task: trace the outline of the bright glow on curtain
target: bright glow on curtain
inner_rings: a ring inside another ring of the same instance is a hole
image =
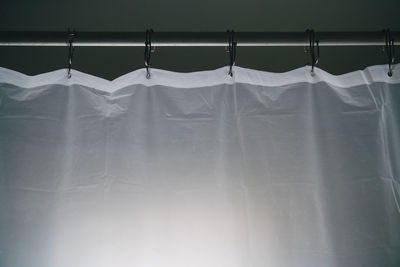
[[[217,70],[184,74],[152,69],[152,79],[147,80],[143,69],[130,73],[111,82],[73,70],[71,79],[66,78],[66,70],[61,70],[32,77],[0,68],[0,267],[294,267],[400,266],[400,71],[395,71],[389,79],[386,66],[377,66],[340,76],[333,76],[319,69],[311,77],[308,66],[281,75],[235,67],[233,79],[228,76],[226,67]]]

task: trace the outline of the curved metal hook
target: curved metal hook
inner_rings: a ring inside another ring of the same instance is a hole
[[[145,43],[145,47],[144,56],[146,72],[146,78],[149,79],[150,79],[151,75],[149,70],[150,62],[150,57],[152,52],[154,52],[154,47],[152,47],[151,42],[151,37],[152,33],[154,33],[153,29],[148,29],[146,30]]]
[[[229,61],[230,66],[229,73],[228,71],[229,76],[233,77],[233,71],[232,71],[234,64],[235,66],[236,58],[236,53],[237,43],[234,39],[234,34],[235,34],[233,30],[227,30],[228,36],[228,43],[227,52],[229,53],[229,57],[230,63]]]
[[[313,29],[308,29],[307,28],[306,33],[308,33],[309,39],[309,48],[308,52],[310,53],[311,59],[311,74],[315,73],[314,72],[314,66],[318,63],[320,54],[319,44],[319,40],[315,40],[315,33]],[[316,52],[315,49],[315,45],[316,47]]]
[[[68,61],[68,68],[67,77],[69,80],[72,76],[71,72],[72,62],[74,51],[73,42],[76,35],[76,33],[75,29],[71,31],[68,27],[68,38],[67,42],[69,46]]]
[[[384,29],[385,39],[385,48],[388,60],[389,69],[388,74],[389,77],[391,77],[393,73],[392,70],[392,64],[394,64],[395,60],[395,53],[394,38],[392,37],[390,29],[386,29],[385,31]]]

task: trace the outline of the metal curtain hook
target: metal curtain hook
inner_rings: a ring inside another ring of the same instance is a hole
[[[386,29],[385,31],[384,29],[385,37],[385,48],[388,59],[388,63],[389,67],[388,76],[391,77],[393,73],[392,70],[392,64],[394,64],[395,60],[395,53],[394,38],[392,37],[390,29]]]
[[[74,39],[76,35],[76,33],[75,29],[71,31],[68,27],[68,38],[67,42],[69,47],[68,58],[68,68],[67,77],[69,80],[72,76],[71,72],[72,62],[74,52],[74,48],[73,45]]]
[[[308,52],[310,53],[311,61],[311,73],[313,76],[314,72],[314,66],[318,63],[320,54],[319,44],[319,40],[315,40],[315,33],[313,29],[308,29],[307,28],[306,33],[308,33],[309,41],[309,48]],[[316,48],[316,52],[315,50]]]
[[[149,70],[150,62],[150,56],[153,51],[154,53],[154,47],[152,47],[151,42],[151,37],[152,33],[154,33],[153,29],[148,29],[146,30],[145,41],[145,47],[144,56],[146,72],[146,78],[149,79],[150,79],[151,75]]]
[[[235,32],[232,30],[227,30],[228,36],[228,43],[227,52],[229,53],[229,57],[230,63],[229,61],[230,66],[228,74],[232,77],[233,75],[233,66],[235,65],[236,59],[236,53],[237,43],[234,38]]]

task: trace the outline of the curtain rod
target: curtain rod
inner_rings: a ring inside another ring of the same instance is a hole
[[[227,46],[228,40],[228,36],[226,32],[154,32],[152,35],[152,45],[168,47],[195,46],[199,47],[204,46]],[[139,47],[144,47],[145,36],[145,32],[77,32],[73,42],[74,46],[132,47],[136,46]],[[309,46],[308,33],[304,32],[235,32],[235,40],[238,46]],[[67,46],[68,32],[32,31],[0,31],[0,46]],[[385,46],[385,35],[384,31],[366,31],[364,32],[315,32],[315,36],[319,41],[320,46]],[[400,40],[400,31],[392,31],[391,34],[394,40]]]

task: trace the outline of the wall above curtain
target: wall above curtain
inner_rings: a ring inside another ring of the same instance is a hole
[[[40,31],[45,30],[66,31],[68,27],[74,27],[81,31],[143,31],[147,28],[153,28],[157,31],[224,31],[229,28],[238,31],[303,31],[308,28],[313,28],[317,31],[364,31],[369,30],[378,31],[390,27],[393,31],[400,30],[400,22],[398,18],[400,2],[396,0],[374,1],[353,0],[349,1],[314,0],[302,1],[289,0],[277,1],[261,1],[257,0],[243,1],[236,0],[206,1],[195,0],[191,1],[178,0],[164,1],[160,0],[144,1],[112,1],[102,0],[94,2],[90,1],[58,1],[42,0],[36,1],[18,0],[3,0],[0,5],[0,30],[19,30]],[[143,48],[80,48],[75,51],[76,58],[73,68],[108,79],[112,79],[136,69],[143,67]],[[184,72],[218,68],[228,64],[228,57],[223,48],[159,48],[151,61],[155,68]],[[16,70],[28,74],[36,74],[67,67],[67,48],[2,48],[0,50],[0,66]],[[237,59],[237,66],[275,72],[284,72],[303,66],[309,61],[302,48],[239,48]],[[374,64],[386,64],[386,58],[381,49],[368,47],[338,47],[326,48],[321,49],[321,59],[318,66],[334,75],[361,69]]]

